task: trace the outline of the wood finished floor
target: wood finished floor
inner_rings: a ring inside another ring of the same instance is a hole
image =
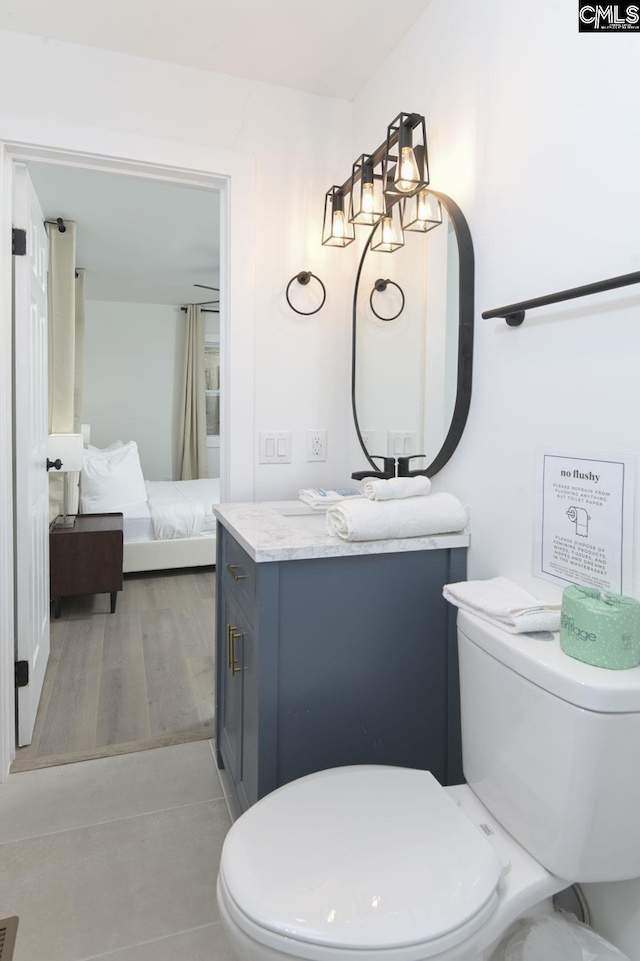
[[[188,571],[127,576],[114,615],[110,614],[110,595],[102,594],[63,599],[60,619],[51,619],[51,652],[31,746],[19,748],[11,770],[17,772],[213,737],[214,727],[215,572],[212,568]]]

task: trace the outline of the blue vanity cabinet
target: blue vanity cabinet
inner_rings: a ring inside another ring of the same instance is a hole
[[[441,597],[443,584],[466,578],[466,547],[255,563],[226,529],[218,523],[218,559],[216,725],[218,761],[230,775],[241,811],[275,788],[298,777],[333,766],[362,763],[399,765],[431,770],[444,785],[462,781],[461,771],[455,610]]]

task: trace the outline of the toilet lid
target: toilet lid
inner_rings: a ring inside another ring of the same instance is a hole
[[[457,929],[478,915],[478,927],[483,922],[502,875],[502,862],[481,831],[462,812],[429,772],[400,768],[361,766],[331,769],[288,784],[254,805],[234,824],[226,839],[221,861],[221,875],[234,902],[255,925],[282,936],[316,944],[356,949],[398,947],[431,941]]]

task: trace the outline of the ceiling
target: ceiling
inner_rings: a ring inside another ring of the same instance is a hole
[[[99,6],[83,0],[4,0],[0,4],[0,28],[288,86],[321,95],[352,99],[422,13],[431,0],[361,0],[232,0],[182,0],[178,4],[148,0],[113,0]],[[86,299],[144,303],[181,304],[208,297],[193,287],[194,282],[219,287],[219,196],[215,191],[78,168],[41,164],[28,164],[46,218],[62,217],[77,222],[77,265],[86,268]]]
[[[76,222],[76,265],[86,270],[86,299],[92,300],[181,305],[217,297],[216,293],[193,288],[195,283],[219,287],[219,194],[216,190],[165,183],[133,176],[100,172],[69,166],[29,163],[29,172],[45,217],[54,220],[58,217]]]
[[[352,100],[423,12],[431,0],[291,0],[181,0],[177,4],[160,0],[113,0],[100,4],[83,0],[2,0],[0,7],[0,28],[296,88],[311,93]]]

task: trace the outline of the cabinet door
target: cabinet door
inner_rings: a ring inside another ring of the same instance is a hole
[[[219,718],[219,748],[226,768],[235,784],[239,783],[242,759],[242,709],[243,689],[242,666],[242,619],[238,608],[224,588],[221,593],[222,616],[219,622],[223,634],[218,645],[218,662],[220,702],[218,706]]]
[[[218,645],[220,679],[219,688],[219,746],[224,764],[232,779],[237,803],[243,812],[258,799],[259,757],[258,719],[259,701],[256,636],[243,609],[229,590],[224,588],[221,593],[222,615],[220,622],[222,630],[222,643]]]

